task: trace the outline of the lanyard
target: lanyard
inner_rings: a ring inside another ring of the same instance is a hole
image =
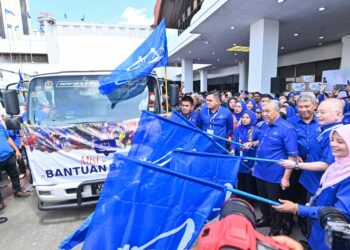
[[[218,109],[212,117],[210,119],[210,112],[208,108],[209,125],[209,128],[212,129],[212,123],[214,119],[218,114],[220,110],[220,106]]]

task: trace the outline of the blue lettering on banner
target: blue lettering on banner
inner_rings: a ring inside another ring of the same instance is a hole
[[[58,177],[71,176],[75,176],[91,174],[96,173],[107,172],[107,166],[105,165],[100,165],[94,166],[96,165],[91,165],[89,166],[83,166],[70,168],[66,168],[53,170],[46,170],[46,177],[49,178]],[[111,166],[115,168],[114,164],[111,164]]]

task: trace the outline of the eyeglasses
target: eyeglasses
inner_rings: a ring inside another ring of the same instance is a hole
[[[259,111],[255,111],[256,114],[261,114],[261,112]]]

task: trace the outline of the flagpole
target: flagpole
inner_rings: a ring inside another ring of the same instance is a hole
[[[164,67],[165,79],[165,85],[166,101],[166,114],[170,113],[169,112],[168,97],[168,82],[167,77],[168,79],[167,72],[167,67]]]

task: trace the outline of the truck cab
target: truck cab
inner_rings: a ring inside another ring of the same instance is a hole
[[[117,88],[107,95],[99,93],[99,80],[111,73],[107,71],[72,71],[37,75],[31,78],[29,84],[27,106],[27,117],[22,127],[24,137],[23,138],[34,185],[40,201],[38,206],[42,210],[47,210],[59,208],[90,205],[96,203],[103,182],[113,164],[114,153],[127,154],[134,133],[135,133],[142,110],[158,113],[162,113],[161,102],[161,84],[156,75],[152,75],[127,81],[123,86]]]

